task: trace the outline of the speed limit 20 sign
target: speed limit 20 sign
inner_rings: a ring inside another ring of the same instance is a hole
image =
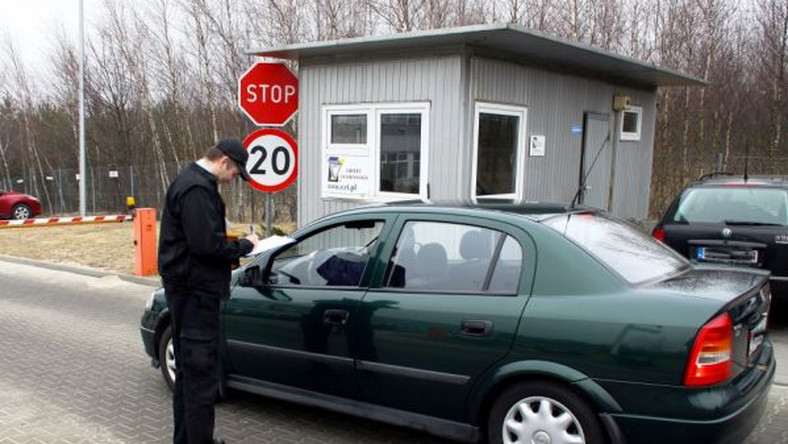
[[[245,138],[243,143],[249,154],[246,167],[251,178],[249,182],[252,187],[262,192],[278,192],[290,185],[297,178],[298,156],[297,144],[294,139],[283,131],[276,129],[261,129],[252,133]]]

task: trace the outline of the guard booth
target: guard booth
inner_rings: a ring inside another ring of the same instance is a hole
[[[300,226],[323,215],[369,203],[408,199],[492,201],[503,200],[525,201],[578,202],[605,209],[621,217],[642,219],[647,216],[651,177],[658,87],[704,84],[696,78],[620,55],[547,36],[519,26],[506,24],[474,26],[301,44],[252,51],[255,56],[298,61],[299,93],[298,144],[300,148],[298,194],[298,222]]]

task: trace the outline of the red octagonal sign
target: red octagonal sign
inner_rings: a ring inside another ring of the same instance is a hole
[[[298,109],[298,80],[286,65],[279,63],[269,63],[259,62],[254,65],[239,78],[238,85],[238,100],[239,106],[253,122],[259,125],[284,126]]]

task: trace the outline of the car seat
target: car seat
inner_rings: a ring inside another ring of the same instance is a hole
[[[460,254],[463,260],[462,262],[451,267],[450,275],[451,277],[450,282],[451,288],[460,290],[475,291],[481,290],[487,274],[492,253],[492,233],[485,230],[472,230],[465,233],[460,242]]]
[[[443,246],[437,243],[423,244],[416,254],[414,269],[412,271],[413,278],[407,278],[405,288],[431,289],[440,289],[447,278],[448,261],[446,252]]]

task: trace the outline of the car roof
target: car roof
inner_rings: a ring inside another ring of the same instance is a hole
[[[757,187],[781,187],[788,188],[788,176],[751,175],[746,178],[742,175],[733,175],[722,173],[715,173],[703,176],[696,181],[690,184],[687,188],[702,187],[707,186],[711,187],[730,186]]]
[[[348,212],[377,212],[383,209],[398,212],[429,212],[442,213],[456,211],[475,213],[499,212],[522,216],[535,221],[540,221],[555,215],[566,214],[597,212],[602,210],[581,205],[571,205],[563,203],[543,202],[514,203],[510,201],[497,203],[476,203],[468,201],[432,201],[411,200],[407,201],[399,201],[366,205]]]

